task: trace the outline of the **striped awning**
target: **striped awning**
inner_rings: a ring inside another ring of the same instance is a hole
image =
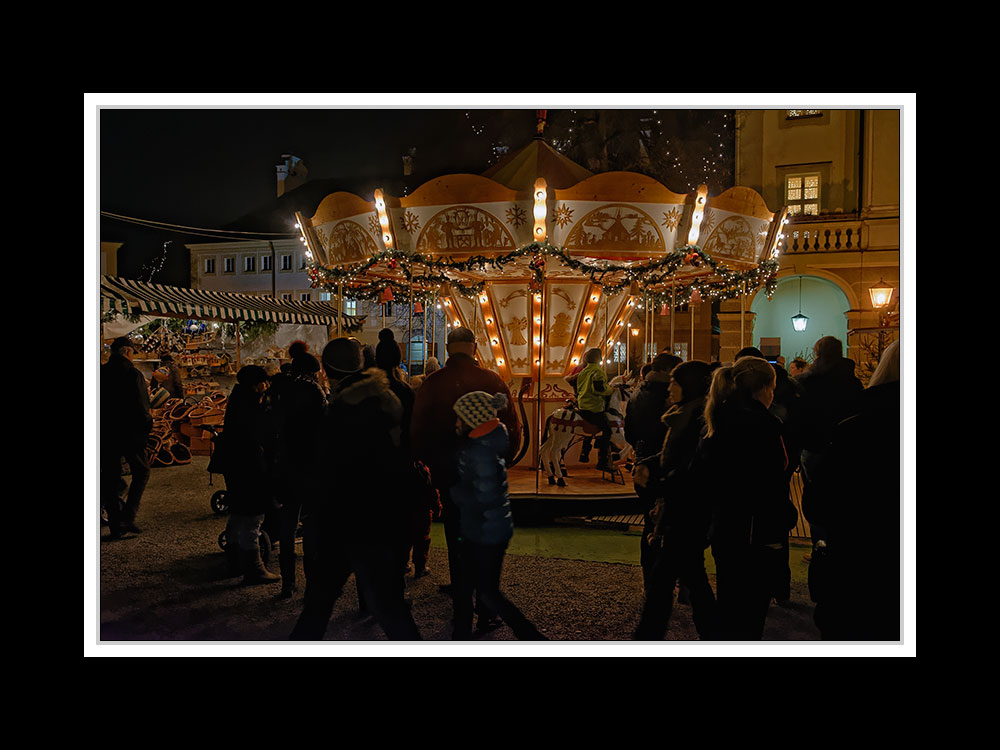
[[[103,276],[101,282],[102,313],[114,312],[132,315],[145,314],[227,322],[244,321],[265,321],[294,324],[336,325],[338,312],[329,303],[319,302],[284,301],[269,297],[262,297],[245,294],[175,287],[107,276]],[[362,329],[364,318],[340,313],[341,324],[345,332],[353,332]]]

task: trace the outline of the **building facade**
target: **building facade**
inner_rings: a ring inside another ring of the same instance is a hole
[[[845,354],[857,362],[861,376],[869,374],[880,351],[898,336],[900,316],[901,109],[766,110],[737,111],[736,154],[737,183],[757,190],[772,209],[789,208],[776,291],[769,300],[761,291],[751,298],[724,302],[719,313],[721,328],[719,359],[728,362],[743,345],[779,352],[788,362],[794,355],[810,355],[812,344],[823,335],[835,335],[845,343]],[[882,282],[893,290],[888,306],[877,310],[869,292]],[[808,319],[805,331],[795,331],[791,319],[797,310]]]

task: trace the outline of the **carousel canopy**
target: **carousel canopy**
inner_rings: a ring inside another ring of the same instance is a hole
[[[282,301],[269,297],[167,286],[126,279],[103,276],[101,283],[102,312],[115,312],[131,315],[147,315],[190,318],[228,322],[243,321],[267,321],[292,324],[334,325],[337,321],[337,312],[329,303]],[[352,332],[361,329],[364,318],[340,314],[341,322],[345,331]]]

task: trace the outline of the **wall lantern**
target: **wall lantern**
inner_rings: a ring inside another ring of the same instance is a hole
[[[881,277],[878,283],[869,288],[869,292],[873,307],[879,309],[886,307],[890,302],[894,288],[888,284]]]

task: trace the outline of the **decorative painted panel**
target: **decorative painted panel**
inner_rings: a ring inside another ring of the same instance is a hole
[[[755,264],[763,251],[770,225],[768,221],[711,208],[706,210],[700,231],[699,246],[713,258],[734,260]]]
[[[419,253],[468,253],[484,251],[495,251],[508,252],[516,248],[515,240],[502,221],[492,214],[477,206],[449,206],[431,217],[420,232],[415,245],[415,251]],[[417,210],[412,210],[414,221],[420,223],[421,218]]]
[[[547,323],[545,334],[545,347],[544,368],[547,375],[558,374],[567,369],[567,359],[572,349],[574,338],[578,329],[589,282],[573,282],[567,281],[549,284],[547,299],[548,309],[546,313]]]
[[[318,226],[313,229],[324,247],[332,264],[347,263],[366,260],[369,256],[378,252],[383,248],[380,240],[381,234],[377,215],[372,213]],[[374,219],[374,237],[371,228],[371,219]]]
[[[530,296],[527,282],[512,282],[491,284],[491,292],[498,321],[498,326],[504,339],[505,349],[509,358],[510,371],[516,377],[530,376],[531,360],[531,337]]]

